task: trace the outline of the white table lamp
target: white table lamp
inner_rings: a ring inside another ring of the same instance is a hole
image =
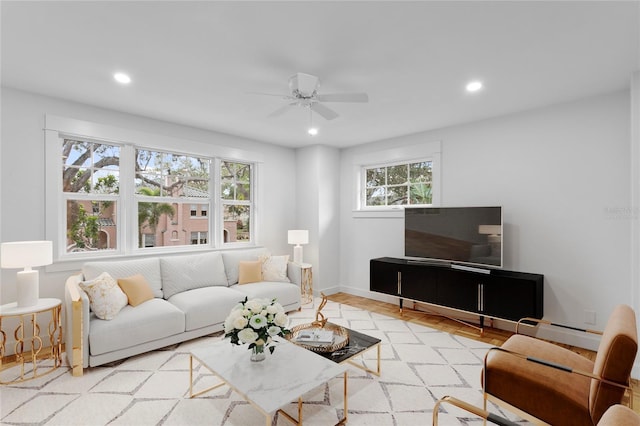
[[[24,270],[17,273],[17,294],[18,298],[17,303],[17,307],[29,307],[37,304],[39,297],[39,272],[31,267],[47,265],[52,263],[52,241],[20,241],[14,242],[2,243],[0,247],[0,267],[5,268],[24,268]]]
[[[308,244],[309,240],[309,230],[288,230],[288,244],[295,244],[293,262],[299,264],[303,263],[303,249],[301,244]]]

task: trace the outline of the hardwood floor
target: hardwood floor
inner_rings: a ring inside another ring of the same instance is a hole
[[[485,327],[483,336],[480,336],[479,332],[465,325],[450,319],[420,311],[404,309],[402,315],[399,311],[398,305],[374,300],[344,293],[337,293],[326,297],[331,301],[352,306],[391,317],[422,325],[450,333],[481,341],[496,346],[500,346],[512,333],[507,331]],[[632,379],[633,397],[633,410],[640,413],[640,381]],[[561,345],[594,361],[596,353],[586,349],[565,345]]]

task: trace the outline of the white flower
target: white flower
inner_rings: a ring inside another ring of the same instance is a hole
[[[265,345],[265,341],[262,339],[258,339],[255,343],[256,345],[263,346]]]
[[[270,326],[267,331],[267,332],[269,336],[275,336],[280,334],[282,330],[280,327],[276,326]]]
[[[274,321],[277,326],[284,327],[286,326],[288,322],[288,318],[286,314],[284,312],[280,312],[278,313],[277,313],[274,319]]]
[[[246,317],[252,316],[250,315],[252,314],[251,310],[245,307],[242,312],[242,315]]]
[[[234,318],[233,323],[233,327],[236,329],[242,329],[246,327],[248,323],[248,319],[242,316],[237,316],[239,317]]]
[[[267,306],[266,310],[268,314],[275,314],[279,312],[279,311],[276,305],[274,304],[275,305],[271,305]]]
[[[263,307],[261,301],[253,299],[254,300],[250,300],[245,303],[245,308],[249,310],[254,313],[258,313],[262,311]]]
[[[255,315],[249,320],[249,324],[252,328],[257,329],[265,327],[268,325],[266,317],[265,317],[261,315]]]
[[[258,338],[258,334],[252,329],[250,328],[246,328],[238,332],[238,339],[244,343],[251,343],[255,342]]]

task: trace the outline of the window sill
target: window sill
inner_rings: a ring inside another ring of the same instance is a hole
[[[357,219],[376,218],[404,218],[404,210],[401,206],[396,208],[384,209],[378,209],[356,210],[352,211],[352,217]]]

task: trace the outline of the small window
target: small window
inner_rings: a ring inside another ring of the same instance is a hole
[[[195,204],[192,204],[190,207],[190,216],[192,217],[196,217],[197,215],[197,209]]]
[[[363,168],[364,179],[365,183],[363,197],[365,207],[372,207],[406,205],[431,205],[433,201],[432,193],[433,171],[433,164],[431,160],[426,160],[417,162],[387,165],[383,165]]]

